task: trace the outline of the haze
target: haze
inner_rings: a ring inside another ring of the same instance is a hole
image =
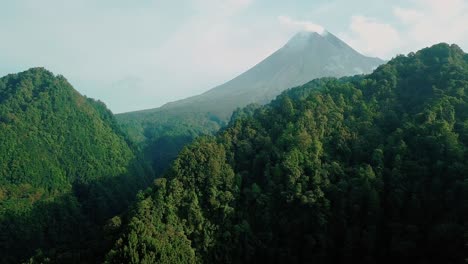
[[[419,49],[438,42],[456,43],[468,51],[468,2],[463,0],[359,1],[306,1],[232,0],[128,1],[121,0],[109,1],[17,0],[0,2],[0,76],[25,70],[31,67],[43,66],[57,74],[62,74],[83,94],[104,101],[111,110],[117,113],[156,107],[168,102],[201,93],[234,77],[251,67],[285,44],[288,39],[298,31],[304,30],[321,32],[325,29],[341,38],[354,48],[366,55],[389,59],[397,54]]]

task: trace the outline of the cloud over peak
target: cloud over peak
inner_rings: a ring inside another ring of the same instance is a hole
[[[281,15],[283,16],[278,16],[278,21],[279,19],[280,24],[292,30],[299,31],[315,32],[321,34],[321,35],[326,34],[326,31],[324,27],[320,25],[307,21],[305,21],[295,20],[290,17]]]

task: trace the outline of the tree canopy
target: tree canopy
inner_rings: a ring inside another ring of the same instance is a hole
[[[100,246],[92,245],[99,236],[100,225],[109,217],[121,212],[132,200],[138,189],[145,187],[152,174],[143,164],[135,148],[119,128],[113,115],[103,103],[80,95],[67,81],[63,76],[55,76],[43,68],[34,68],[18,74],[10,74],[0,79],[0,253],[3,263],[19,263],[34,254],[52,256],[56,261],[83,262]]]
[[[120,237],[106,257],[106,263],[349,263],[391,263],[411,261],[418,263],[464,263],[468,218],[468,165],[467,161],[468,131],[468,55],[455,45],[439,44],[405,56],[398,56],[368,75],[337,79],[331,78],[319,79],[285,92],[268,105],[252,110],[253,114],[242,114],[214,137],[205,137],[184,148],[164,177],[156,180],[152,188],[144,192],[124,220]]]

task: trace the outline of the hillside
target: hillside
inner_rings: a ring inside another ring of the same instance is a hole
[[[283,93],[271,103],[235,120],[215,137],[201,138],[184,148],[166,175],[141,196],[129,215],[125,217],[121,236],[107,256],[107,263],[393,263],[410,262],[417,263],[464,263],[467,232],[468,176],[468,55],[455,45],[439,44],[405,56],[398,56],[369,75],[338,79],[330,78],[318,79]]]
[[[384,61],[379,59],[363,56],[332,34],[328,32],[321,34],[313,32],[300,32],[287,42],[283,47],[249,70],[230,81],[212,89],[200,95],[167,104],[159,108],[117,115],[118,120],[134,141],[148,145],[148,156],[155,161],[157,171],[163,170],[183,146],[198,135],[214,133],[228,122],[234,110],[253,104],[261,105],[269,102],[286,89],[300,85],[318,77],[338,77],[369,73]]]
[[[17,263],[42,250],[40,254],[51,255],[57,262],[84,263],[89,254],[93,254],[101,247],[91,244],[101,233],[99,225],[103,224],[109,217],[121,212],[133,198],[137,190],[148,184],[151,171],[145,171],[143,164],[139,164],[135,149],[120,130],[112,114],[103,103],[82,96],[71,86],[63,76],[55,76],[43,68],[34,68],[18,74],[11,74],[0,78],[0,251],[3,263]]]

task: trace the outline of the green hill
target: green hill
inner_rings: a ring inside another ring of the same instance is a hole
[[[107,256],[107,263],[406,263],[463,263],[466,255],[468,188],[468,55],[455,45],[439,44],[405,56],[398,56],[369,75],[339,79],[318,79],[283,93],[271,103],[237,119],[215,137],[203,138],[184,148],[165,177],[157,180],[152,188],[139,197],[139,201],[125,218],[121,236]]]
[[[101,234],[99,226],[111,216],[121,212],[133,198],[137,190],[148,184],[151,173],[140,164],[134,148],[119,129],[112,114],[103,103],[82,96],[76,92],[63,76],[56,76],[41,68],[34,68],[21,73],[8,75],[0,79],[0,253],[3,263],[17,263],[28,258],[39,249],[46,255],[50,255],[60,263],[62,261],[82,263],[102,246],[91,245]]]

